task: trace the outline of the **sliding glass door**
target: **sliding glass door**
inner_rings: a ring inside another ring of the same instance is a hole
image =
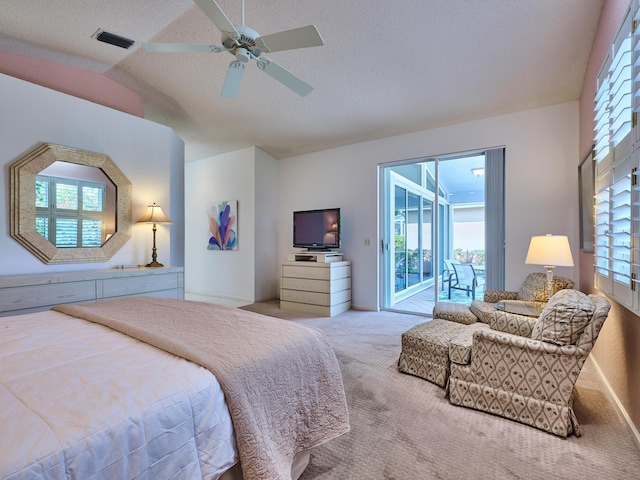
[[[383,214],[381,219],[382,243],[382,290],[383,308],[430,315],[434,303],[441,300],[468,303],[475,298],[482,298],[486,275],[485,231],[487,226],[485,198],[485,171],[488,167],[485,152],[420,159],[415,161],[389,164],[382,167],[382,182]],[[458,281],[452,264],[462,264],[473,269],[472,290]],[[499,165],[501,176],[503,163],[493,162],[493,166]],[[498,216],[504,215],[497,206]]]
[[[393,244],[391,248],[394,267],[393,272],[393,298],[402,297],[404,293],[427,283],[434,278],[431,266],[432,240],[432,220],[433,202],[429,199],[424,197],[422,192],[410,190],[401,179],[392,173],[391,177],[394,184],[393,207]]]

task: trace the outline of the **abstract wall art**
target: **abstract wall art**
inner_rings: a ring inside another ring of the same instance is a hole
[[[208,250],[238,250],[237,223],[237,201],[223,201],[209,204],[207,208],[209,223],[210,238],[207,247]]]

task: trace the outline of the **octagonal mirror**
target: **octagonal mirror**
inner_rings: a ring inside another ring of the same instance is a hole
[[[46,264],[93,262],[105,262],[114,255],[131,237],[131,183],[108,155],[46,143],[11,164],[11,236]]]

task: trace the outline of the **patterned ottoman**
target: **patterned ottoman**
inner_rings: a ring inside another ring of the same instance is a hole
[[[398,363],[398,369],[402,372],[411,374],[425,379],[442,387],[446,385],[449,375],[450,368],[449,353],[449,346],[452,338],[466,329],[467,325],[440,319],[434,319],[415,326],[402,334],[401,343],[402,348]]]
[[[478,317],[471,311],[469,307],[463,304],[448,302],[436,302],[433,309],[433,319],[443,319],[462,324],[472,324],[478,322]]]

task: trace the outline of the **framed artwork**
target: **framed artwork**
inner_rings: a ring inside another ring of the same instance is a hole
[[[594,252],[594,213],[595,191],[595,163],[594,150],[592,149],[582,161],[578,167],[579,189],[579,204],[580,226],[580,250],[586,252]]]
[[[207,206],[207,210],[209,221],[209,228],[210,236],[207,248],[209,250],[238,250],[237,223],[237,201],[223,201],[211,203]]]

